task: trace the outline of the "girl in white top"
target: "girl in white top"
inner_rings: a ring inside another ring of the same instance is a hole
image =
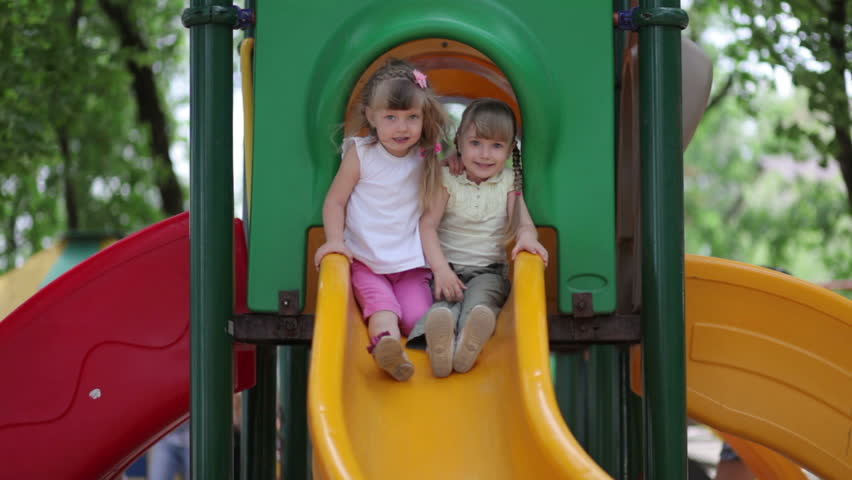
[[[401,333],[406,335],[431,305],[430,271],[426,266],[419,233],[419,221],[425,196],[441,183],[437,157],[447,124],[446,112],[428,85],[427,76],[403,61],[393,60],[375,72],[364,88],[355,133],[369,128],[370,136],[345,138],[342,149],[342,162],[326,197],[323,209],[323,218],[326,241],[315,253],[316,266],[327,253],[342,253],[350,259],[353,291],[367,321],[371,341],[368,349],[380,367],[398,381],[408,380],[415,370],[400,344]]]
[[[471,369],[482,348],[494,331],[497,316],[509,293],[507,274],[506,245],[513,239],[512,260],[522,249],[539,255],[547,262],[548,254],[537,238],[537,231],[522,197],[522,174],[515,116],[511,108],[502,101],[491,99],[477,99],[466,108],[456,135],[456,149],[466,171],[460,176],[451,175],[448,168],[444,168],[443,188],[437,190],[428,202],[420,223],[420,231],[425,254],[434,276],[433,291],[436,302],[411,334],[409,344],[424,332],[433,374],[438,377],[446,377],[453,371],[466,372]],[[513,169],[505,169],[509,155],[514,155]]]

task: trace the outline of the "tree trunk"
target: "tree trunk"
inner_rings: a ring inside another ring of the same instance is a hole
[[[831,113],[835,134],[835,139],[837,146],[835,153],[846,186],[848,207],[852,213],[852,139],[849,134],[852,129],[852,119],[850,115],[850,105],[848,96],[840,94],[839,98],[844,99],[843,104],[832,109]],[[829,29],[830,35],[829,44],[835,57],[832,62],[832,69],[826,74],[834,76],[834,81],[830,84],[836,84],[840,88],[845,90],[845,78],[848,71],[845,31],[848,26],[847,11],[847,0],[833,0],[829,14],[829,23],[838,27]]]
[[[153,158],[160,163],[156,169],[158,173],[156,179],[162,202],[162,210],[169,216],[183,212],[183,192],[175,174],[169,150],[170,144],[167,120],[156,84],[154,72],[150,66],[140,64],[131,58],[127,60],[126,65],[133,78],[133,89],[137,105],[139,121],[150,127],[150,144]],[[135,52],[146,52],[148,48],[130,18],[126,6],[117,5],[107,0],[99,0],[99,5],[116,26],[121,40],[122,47]]]
[[[12,201],[10,212],[7,222],[7,227],[4,234],[6,242],[5,249],[2,254],[6,257],[6,263],[5,267],[0,267],[0,271],[5,270],[10,270],[16,267],[15,259],[18,247],[16,236],[16,225],[20,206],[23,197],[17,194]]]
[[[68,136],[64,128],[58,128],[56,133],[62,156],[63,164],[62,173],[63,193],[65,202],[67,221],[67,227],[68,231],[74,231],[79,229],[79,213],[72,176],[72,154],[70,149]]]
[[[838,145],[838,153],[837,160],[839,163],[843,178],[846,186],[848,205],[850,209],[850,213],[852,213],[852,140],[850,137],[849,128],[844,128],[839,125],[835,127],[835,134]]]
[[[735,79],[735,74],[731,73],[728,77],[723,86],[718,89],[716,93],[712,96],[705,110],[704,115],[719,104],[722,100],[726,97],[733,86]]]

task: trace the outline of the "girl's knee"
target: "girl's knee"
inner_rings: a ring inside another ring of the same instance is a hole
[[[399,322],[400,330],[404,336],[408,336],[419,320],[425,315],[429,308],[428,304],[425,309],[419,308],[415,310],[410,309],[404,310]]]

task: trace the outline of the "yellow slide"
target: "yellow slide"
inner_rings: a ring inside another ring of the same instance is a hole
[[[687,403],[690,416],[703,423],[773,449],[825,479],[852,479],[852,301],[812,284],[781,273],[751,265],[709,257],[688,256],[686,264]]]
[[[498,322],[497,331],[471,372],[442,379],[433,378],[425,352],[409,351],[417,371],[409,382],[398,383],[379,370],[366,350],[369,336],[349,288],[349,262],[341,255],[327,255],[323,261],[320,274],[309,386],[309,422],[314,450],[314,478],[337,479],[519,479],[606,479],[610,478],[580,447],[562,420],[552,388],[547,331],[543,264],[538,257],[522,253],[515,262],[514,289]]]

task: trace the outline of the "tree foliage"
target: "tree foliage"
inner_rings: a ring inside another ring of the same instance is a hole
[[[784,268],[798,276],[819,282],[852,276],[852,250],[848,246],[852,235],[852,217],[848,214],[844,187],[837,167],[822,168],[815,162],[796,162],[788,152],[787,139],[776,135],[773,125],[780,118],[801,117],[807,126],[816,121],[809,118],[803,95],[786,98],[767,92],[752,99],[753,105],[761,110],[760,118],[752,117],[730,98],[706,114],[684,158],[686,230],[686,248],[688,252],[734,259],[757,264]]]
[[[689,34],[710,53],[716,66],[715,86],[708,110],[685,156],[686,250],[692,252],[783,268],[800,277],[819,282],[852,277],[852,249],[848,248],[852,230],[849,194],[849,167],[852,158],[845,153],[849,130],[849,96],[841,78],[848,69],[848,38],[839,56],[833,32],[849,28],[848,19],[835,21],[828,14],[817,19],[817,14],[834,5],[827,2],[773,3],[730,2],[725,0],[698,0],[691,5]],[[788,73],[794,87],[790,92],[776,92],[776,75]]]
[[[28,0],[4,3],[4,15],[0,17],[0,44],[4,57],[0,65],[0,219],[3,234],[0,238],[0,271],[15,266],[16,262],[43,247],[58,235],[70,230],[131,231],[183,210],[184,193],[175,176],[169,151],[175,130],[169,111],[166,87],[184,61],[181,48],[186,36],[178,19],[184,3],[176,0]]]
[[[728,0],[695,0],[690,7],[691,34],[700,44],[709,45],[707,33],[715,33],[717,37],[728,37],[718,53],[718,65],[727,71],[728,78],[723,80],[717,94],[734,93],[741,106],[754,115],[760,111],[754,101],[757,93],[771,83],[766,80],[779,70],[789,73],[793,84],[807,91],[806,103],[808,108],[807,123],[803,122],[803,117],[781,117],[775,119],[774,135],[788,140],[783,146],[799,160],[817,159],[823,166],[834,160],[838,163],[847,191],[845,202],[852,211],[852,121],[850,109],[852,47],[852,8],[847,0],[800,0],[747,2]],[[746,68],[758,64],[771,68]]]

